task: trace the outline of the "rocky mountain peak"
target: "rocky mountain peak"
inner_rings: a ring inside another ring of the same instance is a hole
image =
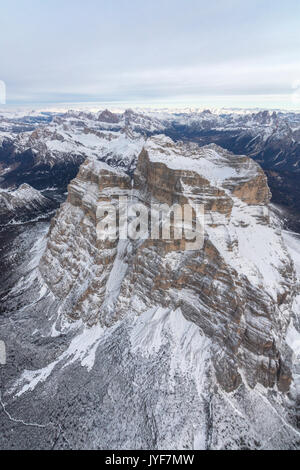
[[[24,183],[14,190],[0,190],[0,211],[1,223],[16,223],[36,218],[53,207],[53,203],[47,198],[41,194],[41,192],[35,189],[28,184]]]
[[[109,123],[117,123],[120,121],[120,117],[116,114],[113,113],[106,109],[99,114],[98,119],[99,121]]]
[[[213,144],[200,148],[194,144],[175,143],[166,136],[158,135],[147,140],[139,156],[132,183],[127,173],[92,159],[83,164],[76,179],[70,184],[68,200],[53,219],[46,252],[41,261],[40,269],[45,281],[55,296],[62,301],[61,312],[73,319],[81,319],[91,326],[99,323],[104,327],[109,327],[131,314],[140,315],[152,308],[164,308],[174,312],[179,308],[186,319],[195,324],[213,341],[215,373],[220,384],[226,391],[235,390],[244,379],[252,388],[256,383],[288,390],[291,378],[284,343],[284,333],[290,319],[294,274],[276,220],[267,205],[270,195],[265,176],[257,164],[246,157],[234,155]],[[205,212],[205,238],[203,250],[185,251],[185,241],[155,240],[147,239],[138,243],[131,240],[99,241],[96,235],[96,213],[98,204],[125,195],[131,202],[179,204],[203,204]]]

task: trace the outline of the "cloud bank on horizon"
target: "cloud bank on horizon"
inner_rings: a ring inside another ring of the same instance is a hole
[[[50,0],[11,0],[0,4],[0,79],[5,82],[7,91],[7,103],[14,104],[32,103],[89,102],[168,104],[239,106],[300,107],[299,91],[300,75],[299,51],[300,47],[300,0],[210,0],[153,0],[149,2],[134,0]]]

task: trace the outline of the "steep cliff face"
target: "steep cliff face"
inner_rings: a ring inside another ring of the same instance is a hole
[[[61,299],[65,314],[77,319],[81,318],[90,325],[97,323],[109,327],[132,312],[139,315],[154,307],[168,308],[175,312],[179,307],[186,319],[198,325],[207,337],[213,339],[213,360],[218,381],[227,392],[236,389],[242,381],[242,374],[251,388],[257,383],[287,391],[291,380],[289,354],[284,342],[285,332],[290,320],[291,304],[293,300],[294,270],[275,220],[267,207],[270,197],[265,175],[255,162],[246,157],[235,156],[214,145],[199,148],[195,145],[175,144],[163,135],[149,138],[140,154],[132,184],[128,175],[103,163],[90,161],[83,164],[77,177],[70,185],[68,200],[52,222],[47,249],[40,266],[44,278],[52,292]],[[181,204],[203,204],[205,213],[205,237],[203,249],[186,251],[185,240],[100,241],[96,235],[96,206],[119,196],[127,196],[130,202]]]
[[[25,184],[20,185],[18,189],[14,190],[0,190],[0,213],[1,225],[12,224],[23,222],[40,217],[46,216],[48,212],[56,206],[53,202],[29,185],[24,183]]]

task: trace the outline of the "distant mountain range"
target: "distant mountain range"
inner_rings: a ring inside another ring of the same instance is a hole
[[[273,202],[289,207],[298,213],[300,209],[300,189],[297,183],[300,170],[300,113],[259,111],[251,113],[225,112],[213,113],[209,111],[180,113],[157,112],[145,113],[128,110],[123,113],[114,113],[107,110],[98,113],[78,112],[36,114],[20,117],[0,117],[0,178],[4,187],[26,182],[38,189],[54,186],[64,188],[76,174],[79,166],[87,156],[93,154],[106,161],[108,157],[106,151],[109,132],[134,133],[146,136],[163,133],[175,140],[192,141],[202,146],[213,142],[237,154],[244,154],[256,160],[266,172],[273,197]],[[128,167],[129,161],[123,164]]]

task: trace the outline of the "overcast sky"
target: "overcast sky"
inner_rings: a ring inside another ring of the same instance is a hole
[[[162,105],[166,104],[226,106],[250,105],[276,107],[300,107],[299,93],[300,81],[300,0],[92,0],[2,0],[0,6],[0,79],[6,83],[8,103],[86,102],[91,101],[103,102]]]

